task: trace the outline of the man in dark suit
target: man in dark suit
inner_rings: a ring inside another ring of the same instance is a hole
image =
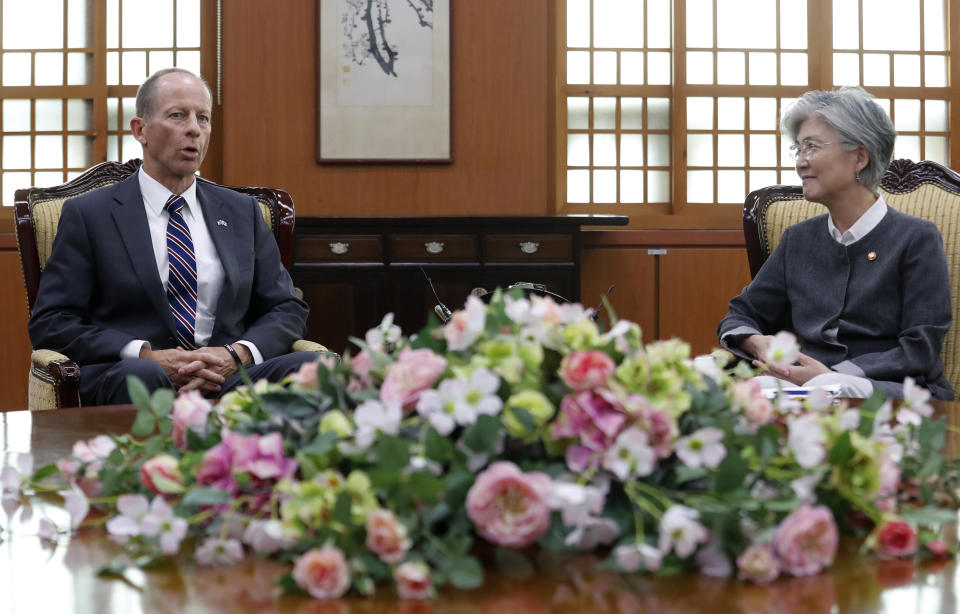
[[[84,406],[129,402],[125,381],[130,374],[140,377],[150,388],[171,387],[181,391],[199,389],[209,396],[219,396],[239,384],[237,361],[242,362],[252,378],[277,380],[317,355],[310,352],[284,354],[304,332],[308,307],[294,295],[291,278],[282,265],[277,245],[253,198],[220,187],[198,182],[195,175],[208,148],[212,100],[206,84],[188,71],[167,68],[149,77],[139,89],[131,129],[143,150],[143,167],[128,179],[65,202],[51,255],[45,266],[29,328],[32,345],[62,352],[80,364],[80,397]]]

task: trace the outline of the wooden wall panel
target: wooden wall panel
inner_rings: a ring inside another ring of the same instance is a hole
[[[214,129],[223,130],[223,182],[238,185],[270,185],[284,188],[294,196],[298,215],[547,215],[548,149],[548,0],[453,0],[452,18],[453,94],[453,164],[440,165],[321,165],[316,162],[316,24],[318,0],[285,0],[281,2],[234,0],[223,5],[223,123]],[[395,10],[407,10],[401,1]]]
[[[31,348],[27,332],[28,311],[25,291],[17,250],[0,250],[0,295],[3,299],[0,303],[0,410],[23,409],[27,408],[27,382]]]
[[[594,249],[586,248],[581,251],[581,300],[585,304],[594,308],[612,283],[616,286],[608,299],[618,318],[634,321],[641,326],[645,343],[656,339],[657,324],[656,277],[656,257],[648,254],[646,248],[626,248],[620,249],[598,248]],[[601,310],[601,322],[609,326],[605,310]]]
[[[693,355],[707,353],[717,346],[716,326],[726,313],[728,301],[742,290],[751,280],[745,251],[741,248],[680,248],[667,250],[666,254],[659,257],[660,263],[659,320],[661,338],[676,337],[690,343]]]

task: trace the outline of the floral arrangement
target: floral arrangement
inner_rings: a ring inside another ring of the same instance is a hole
[[[277,583],[286,590],[327,600],[349,592],[371,595],[379,584],[394,583],[401,599],[426,599],[446,584],[465,589],[482,585],[485,564],[518,564],[529,547],[607,553],[603,567],[626,573],[675,573],[686,569],[758,583],[819,573],[833,562],[841,533],[863,538],[863,548],[885,557],[947,556],[951,550],[940,537],[940,524],[955,517],[956,462],[940,455],[948,426],[932,418],[929,394],[907,378],[904,401],[896,407],[876,395],[855,409],[815,392],[802,401],[766,398],[744,363],[732,365],[726,351],[690,360],[688,345],[675,340],[642,344],[640,327],[611,315],[612,328],[602,331],[582,306],[497,291],[488,305],[473,297],[444,326],[436,322],[406,339],[389,315],[356,344],[361,351],[342,360],[323,356],[280,384],[252,383],[224,396],[215,406],[196,393],[148,392],[139,381],[129,383],[138,412],[130,434],[101,435],[75,444],[71,456],[34,472],[27,454],[2,470],[3,502],[9,511],[40,490],[59,490],[73,522],[69,528],[41,519],[40,534],[51,539],[82,524],[100,522],[128,554],[112,571],[191,553],[198,565],[229,565],[249,556],[269,556],[293,566]],[[770,346],[769,360],[790,364],[797,354],[796,340],[782,332]],[[101,510],[99,517],[86,518],[91,507]]]

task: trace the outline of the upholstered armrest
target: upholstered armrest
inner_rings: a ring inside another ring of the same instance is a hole
[[[292,352],[308,351],[313,352],[330,352],[327,348],[321,344],[307,340],[301,339],[294,342],[291,349]]]
[[[79,387],[80,375],[78,365],[66,356],[55,351],[41,349],[32,351],[28,390],[28,403],[31,410],[79,406]]]

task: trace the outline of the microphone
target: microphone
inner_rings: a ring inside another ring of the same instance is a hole
[[[614,288],[614,284],[611,284],[605,294],[601,298],[600,302],[590,317],[595,322],[599,322],[600,309],[603,305],[603,299],[607,298],[611,293]]]
[[[445,323],[449,321],[452,316],[452,312],[440,299],[436,291],[434,284],[423,268],[424,267],[420,267],[420,271],[424,276],[437,302],[434,308],[434,311],[441,321],[441,323]]]

